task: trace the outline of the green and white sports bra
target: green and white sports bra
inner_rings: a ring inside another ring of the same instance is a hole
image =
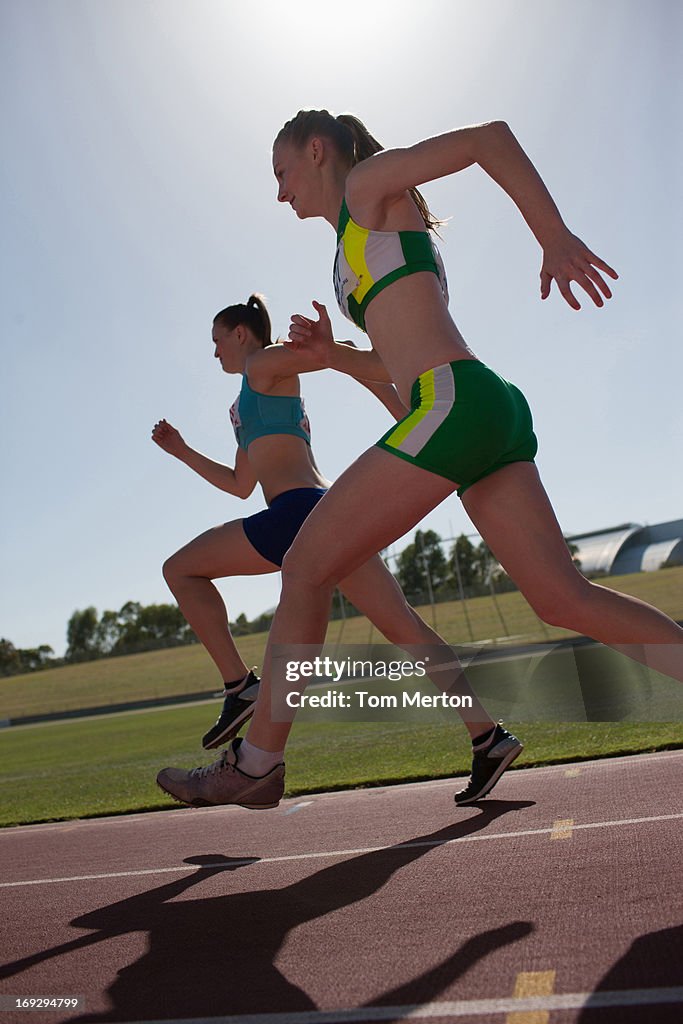
[[[341,208],[337,231],[337,248],[334,266],[334,285],[337,300],[341,313],[365,331],[365,313],[372,299],[382,290],[399,278],[423,271],[431,271],[438,276],[446,302],[448,298],[447,280],[441,256],[428,231],[407,230],[386,232],[367,229],[360,226],[352,219],[344,198]]]

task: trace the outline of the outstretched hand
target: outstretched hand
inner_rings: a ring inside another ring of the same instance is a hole
[[[544,246],[543,262],[541,272],[541,298],[546,299],[550,293],[553,279],[562,295],[572,309],[579,310],[581,306],[571,290],[570,286],[573,281],[585,290],[597,307],[604,306],[603,296],[608,299],[612,297],[612,293],[600,270],[616,281],[619,275],[607,264],[594,253],[576,236],[567,230]]]
[[[160,419],[154,426],[151,437],[154,442],[165,451],[174,456],[179,457],[186,447],[185,443],[178,430],[164,419]]]
[[[305,354],[319,369],[328,368],[331,364],[331,358],[335,344],[330,320],[325,306],[313,300],[312,304],[318,315],[317,321],[299,314],[292,315],[287,340],[283,342],[284,347],[301,354]]]

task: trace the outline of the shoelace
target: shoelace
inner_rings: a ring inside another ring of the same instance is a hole
[[[229,748],[223,750],[219,759],[211,764],[192,770],[191,775],[197,778],[202,778],[219,770],[227,770],[234,773],[234,765],[227,763]]]
[[[219,725],[224,715],[231,712],[236,701],[240,699],[247,686],[245,682],[239,690],[225,694],[221,710],[215,724]]]

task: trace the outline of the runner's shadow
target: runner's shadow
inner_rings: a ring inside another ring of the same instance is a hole
[[[584,1007],[576,1024],[644,1024],[679,1024],[683,1019],[683,996],[681,966],[683,959],[683,926],[677,926],[641,936],[635,939],[624,955],[613,965],[596,986],[593,995],[599,998],[600,993],[617,992],[624,990],[638,990],[679,988],[678,997],[675,1001],[648,1005],[641,1001],[639,1005],[605,1006],[596,1005]]]
[[[285,941],[297,927],[369,898],[391,879],[394,874],[438,846],[477,833],[508,812],[530,807],[530,802],[490,801],[466,820],[403,843],[362,854],[334,864],[283,888],[238,892],[198,899],[179,899],[189,888],[213,875],[257,863],[258,858],[194,857],[185,862],[198,864],[198,871],[149,891],[97,909],[71,921],[72,927],[94,929],[93,933],[10,965],[0,976],[10,976],[46,959],[133,932],[148,933],[148,951],[135,962],[121,967],[108,992],[112,1005],[107,1013],[75,1017],[80,1022],[176,1019],[317,1009],[311,997],[279,971],[274,962]],[[527,935],[532,927],[528,922],[516,922],[471,938],[436,968],[398,986],[391,997],[408,998],[410,992],[421,992],[420,1001],[433,997],[473,963],[501,946]],[[363,948],[362,932],[354,932],[349,939],[354,948],[354,971],[371,971],[372,950]]]

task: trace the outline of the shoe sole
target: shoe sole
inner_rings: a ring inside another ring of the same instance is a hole
[[[481,799],[489,793],[490,793],[504,772],[515,759],[520,755],[524,748],[522,743],[507,754],[502,760],[497,770],[484,786],[474,795],[462,800],[458,800],[454,797],[455,803],[459,806],[465,806]]]
[[[244,723],[253,715],[255,708],[255,700],[250,707],[248,707],[219,734],[208,744],[203,744],[203,749],[209,750],[214,749],[234,738]]]
[[[261,804],[223,804],[217,805],[199,798],[192,801],[188,801],[183,799],[164,787],[161,783],[157,781],[157,786],[166,794],[182,806],[191,807],[226,806],[237,806],[254,810],[272,809],[279,806],[279,801]]]

